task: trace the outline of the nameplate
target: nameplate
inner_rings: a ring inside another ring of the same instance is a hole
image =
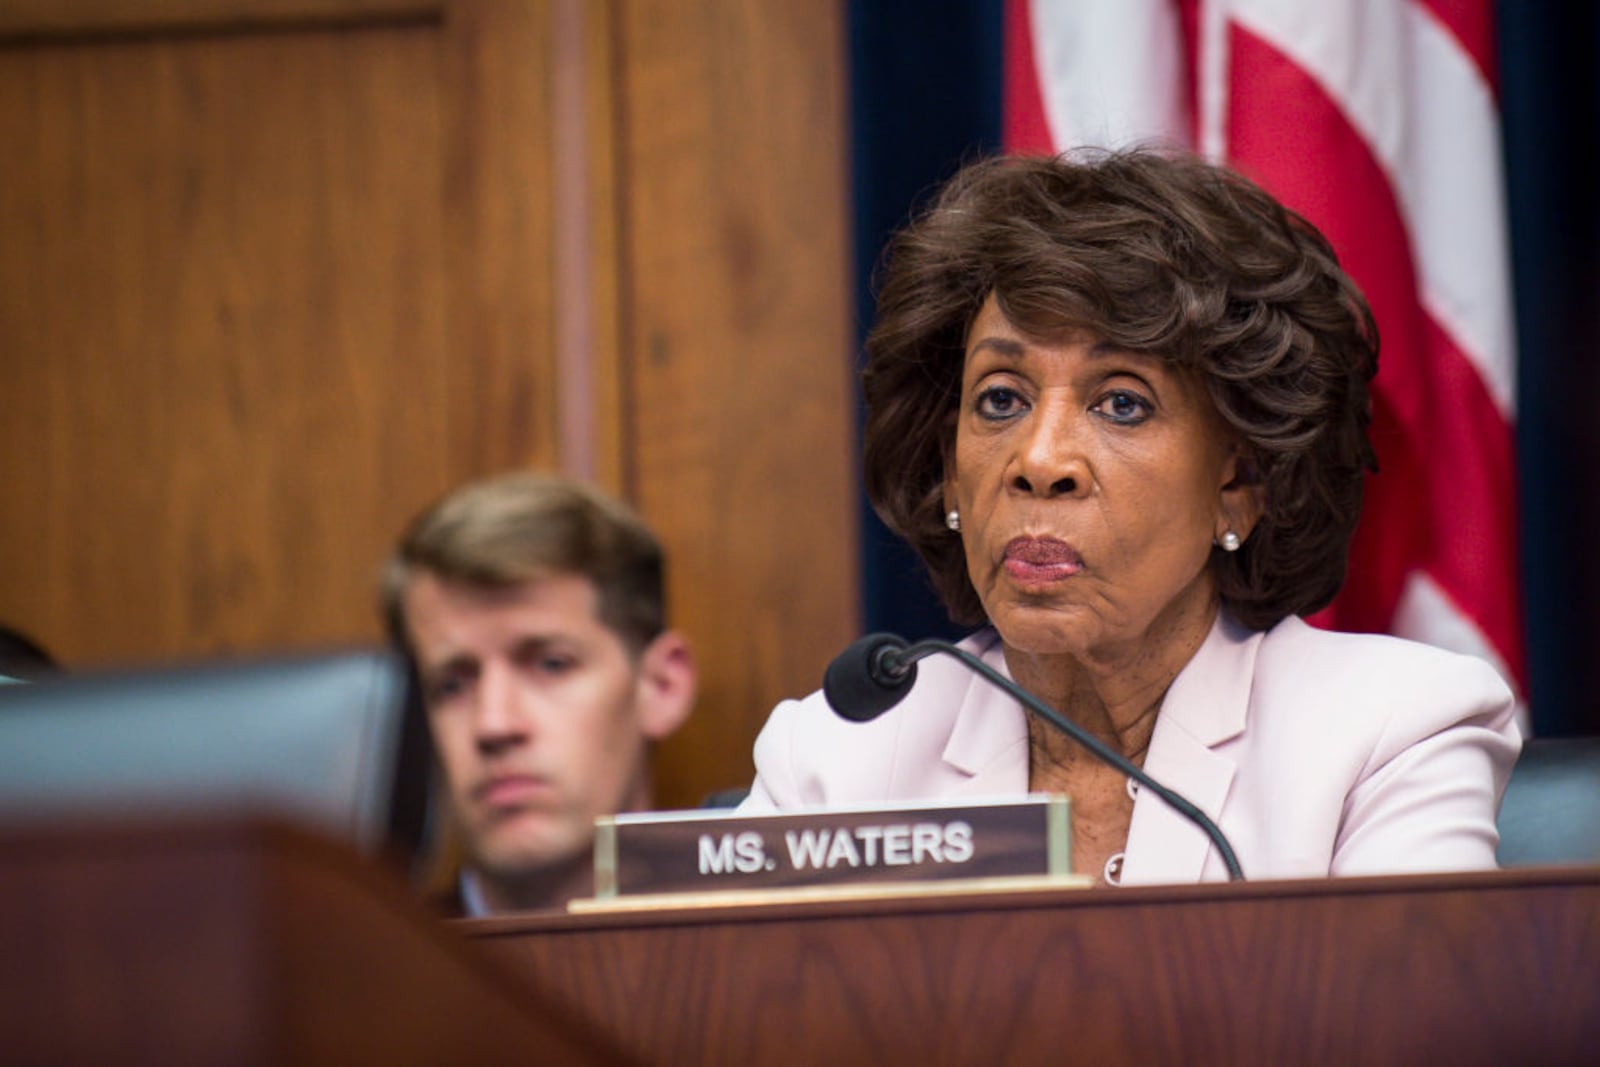
[[[597,819],[595,851],[596,901],[637,894],[667,895],[829,885],[1057,876],[1070,875],[1070,821],[1067,797],[1043,794],[1006,799],[902,803],[890,808],[841,807],[774,814],[734,815],[726,811],[625,814]]]

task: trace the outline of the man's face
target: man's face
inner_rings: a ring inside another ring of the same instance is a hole
[[[419,668],[433,737],[470,864],[492,878],[515,880],[588,856],[595,816],[644,807],[648,799],[644,765],[647,739],[661,732],[650,720],[651,684],[618,636],[598,619],[596,586],[584,576],[557,574],[499,590],[452,583],[423,571],[412,579],[404,595],[405,618]]]

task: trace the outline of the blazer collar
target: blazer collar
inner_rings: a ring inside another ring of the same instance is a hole
[[[1214,821],[1218,821],[1236,770],[1236,761],[1216,749],[1245,730],[1256,654],[1263,634],[1245,628],[1221,611],[1205,642],[1168,689],[1143,767],[1151,777],[1190,800]],[[1123,883],[1192,883],[1225,870],[1204,832],[1154,796],[1143,790],[1137,794],[1124,861]]]
[[[1256,654],[1263,633],[1245,628],[1224,611],[1220,611],[1211,629],[1199,650],[1173,681],[1164,700],[1157,727],[1180,728],[1202,746],[1213,747],[1239,736],[1245,728]]]
[[[966,682],[956,719],[943,751],[943,761],[965,777],[956,784],[956,791],[970,796],[1025,794],[1028,788],[1027,729],[1024,708],[1008,694],[961,665],[959,669]],[[992,629],[983,630],[962,642],[962,647],[981,657],[984,662],[1010,679],[998,633]]]

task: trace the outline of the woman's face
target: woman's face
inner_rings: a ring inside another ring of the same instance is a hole
[[[954,452],[947,462],[946,506],[958,508],[969,575],[990,619],[1009,646],[1020,651],[1114,662],[1139,653],[1161,624],[1209,626],[1215,589],[1207,564],[1214,540],[1230,528],[1245,539],[1259,514],[1256,489],[1235,484],[1236,453],[1203,387],[1155,356],[1121,351],[1080,333],[1042,343],[1029,339],[1012,326],[990,296],[968,332]]]

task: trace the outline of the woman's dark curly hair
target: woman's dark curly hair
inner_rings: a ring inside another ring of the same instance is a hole
[[[1258,630],[1326,606],[1344,581],[1348,545],[1360,513],[1364,473],[1377,467],[1366,431],[1370,418],[1368,384],[1376,372],[1378,339],[1370,309],[1323,236],[1249,180],[1196,158],[1144,149],[1048,159],[995,158],[971,164],[952,177],[927,209],[891,240],[880,277],[876,321],[866,341],[864,465],[866,491],[881,518],[920,553],[956,622],[978,625],[986,616],[968,575],[961,541],[944,526],[942,492],[954,436],[967,330],[990,293],[1015,327],[1042,340],[1075,329],[1133,351],[1155,353],[1203,381],[1218,412],[1238,438],[1254,477],[1263,486],[1265,512],[1246,544],[1234,554],[1213,550],[1211,562],[1224,603],[1240,622]]]

